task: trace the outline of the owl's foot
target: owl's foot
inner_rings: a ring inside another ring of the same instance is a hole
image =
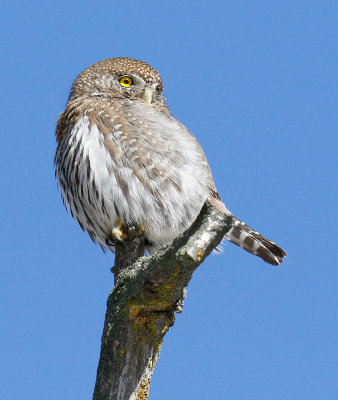
[[[127,234],[127,241],[131,241],[132,240],[136,238],[134,237],[139,237],[143,236],[145,228],[143,227],[138,227],[134,225],[130,224],[132,225],[128,225],[126,230]]]
[[[135,237],[142,237],[145,229],[144,227],[136,227],[136,226],[132,224],[128,225],[124,225],[121,220],[118,220],[115,225],[110,234],[110,236],[107,242],[110,242],[107,244],[115,244],[118,242],[128,241],[132,241]]]
[[[136,236],[142,236],[144,232],[145,228],[143,227],[139,227],[137,230],[137,232]]]
[[[114,242],[118,241],[122,241],[128,238],[128,237],[125,233],[123,228],[123,224],[121,220],[118,220],[115,226],[112,230],[111,235],[111,240]]]

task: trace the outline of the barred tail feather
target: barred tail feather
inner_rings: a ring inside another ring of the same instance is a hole
[[[229,230],[225,236],[226,239],[239,246],[250,253],[255,255],[261,258],[265,261],[273,265],[278,266],[283,261],[287,254],[284,250],[273,242],[267,239],[238,219],[233,216],[233,227]]]

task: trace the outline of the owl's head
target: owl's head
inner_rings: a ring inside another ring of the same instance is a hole
[[[84,70],[76,79],[73,84],[70,95],[69,100],[72,100],[81,96],[112,96],[117,95],[124,98],[141,99],[147,103],[164,104],[165,102],[163,95],[163,84],[159,73],[148,64],[138,60],[122,57],[117,57],[100,61]]]

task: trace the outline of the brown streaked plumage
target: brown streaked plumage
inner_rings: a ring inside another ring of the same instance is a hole
[[[163,96],[163,84],[159,73],[149,65],[141,61],[121,57],[101,61],[84,70],[74,81],[66,108],[60,115],[56,129],[57,147],[55,158],[56,174],[64,203],[82,228],[102,247],[114,251],[116,240],[123,240],[122,226],[134,226],[142,230],[148,242],[148,251],[153,251],[172,240],[190,226],[198,214],[206,199],[211,196],[220,199],[206,158],[196,138],[170,114]],[[233,216],[233,226],[225,238],[274,265],[279,265],[286,255],[285,251]]]

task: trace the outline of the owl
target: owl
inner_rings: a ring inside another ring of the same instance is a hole
[[[207,160],[198,141],[188,129],[171,115],[164,98],[162,80],[158,72],[145,62],[128,58],[118,57],[101,61],[85,69],[74,81],[66,107],[59,117],[56,130],[57,147],[55,157],[56,176],[64,203],[83,230],[87,231],[92,240],[104,248],[114,252],[116,243],[127,238],[126,231],[131,227],[145,238],[148,252],[152,253],[175,238],[189,227],[198,215],[206,199],[211,196],[220,200]],[[284,250],[233,216],[232,227],[226,235],[226,239],[273,265],[279,265],[287,254]]]

